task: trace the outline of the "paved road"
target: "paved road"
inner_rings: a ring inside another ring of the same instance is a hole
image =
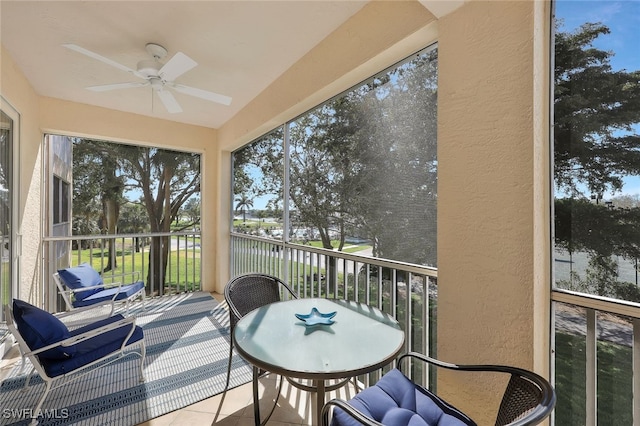
[[[598,318],[597,339],[631,347],[633,339],[633,329],[631,324],[617,317],[605,314],[607,316]],[[586,319],[584,314],[579,310],[568,308],[559,308],[556,313],[556,329],[562,331],[575,335],[586,335]]]

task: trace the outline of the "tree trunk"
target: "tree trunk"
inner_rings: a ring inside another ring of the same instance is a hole
[[[167,261],[169,249],[169,237],[165,236],[151,237],[151,242],[149,250],[149,259],[150,259],[148,267],[147,286],[150,295],[164,295],[164,286],[166,281]]]
[[[119,204],[115,199],[105,198],[103,201],[103,212],[105,217],[106,233],[110,235],[114,235],[116,234],[119,211]],[[117,268],[117,261],[115,239],[108,239],[108,257],[107,264],[104,270],[106,272]]]

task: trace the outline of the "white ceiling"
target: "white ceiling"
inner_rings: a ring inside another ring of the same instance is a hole
[[[85,1],[13,1],[1,0],[0,5],[0,41],[39,95],[218,129],[308,51],[365,5],[366,1]],[[199,65],[176,79],[178,83],[233,97],[230,107],[174,92],[175,97],[183,109],[182,113],[169,114],[151,90],[151,86],[100,92],[87,91],[87,86],[144,81],[131,74],[63,47],[62,43],[73,43],[136,70],[137,61],[149,58],[144,46],[150,42],[160,44],[168,50],[166,61],[179,51],[196,61]]]

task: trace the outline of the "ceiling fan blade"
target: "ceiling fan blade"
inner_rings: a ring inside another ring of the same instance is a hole
[[[130,83],[120,83],[104,85],[94,86],[87,87],[86,89],[97,92],[100,92],[113,90],[131,88],[142,87],[146,86],[150,84],[149,82],[134,82]]]
[[[67,44],[63,44],[63,46],[69,49],[77,52],[89,57],[97,60],[114,67],[137,76],[137,77],[145,79],[147,77],[137,71],[103,56],[96,53],[74,44],[68,43]]]
[[[227,96],[222,95],[212,92],[183,85],[179,84],[172,83],[168,83],[169,87],[170,87],[181,93],[189,95],[210,101],[222,104],[227,106],[231,104],[232,98]]]
[[[182,52],[178,52],[160,69],[158,74],[163,80],[168,81],[172,81],[176,79],[176,78],[197,66],[197,62],[192,59],[183,53]]]
[[[169,113],[179,113],[183,111],[181,107],[171,92],[167,90],[157,90],[156,92],[158,96]]]

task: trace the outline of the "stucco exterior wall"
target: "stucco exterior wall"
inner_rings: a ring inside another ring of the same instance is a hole
[[[42,135],[40,131],[39,120],[40,113],[39,108],[38,96],[13,61],[4,48],[0,45],[0,94],[20,115],[20,137],[19,156],[19,183],[20,187],[18,221],[18,232],[21,236],[18,243],[20,248],[18,295],[26,300],[37,301],[37,297],[41,296],[30,291],[32,283],[38,280],[37,268],[41,231],[41,175]]]
[[[438,202],[438,357],[457,363],[505,363],[546,372],[549,355],[549,245],[548,74],[548,24],[548,4],[541,2],[480,2],[472,1],[439,21]],[[499,401],[483,379],[443,373],[439,378],[442,395],[466,411],[481,424],[493,422]]]

